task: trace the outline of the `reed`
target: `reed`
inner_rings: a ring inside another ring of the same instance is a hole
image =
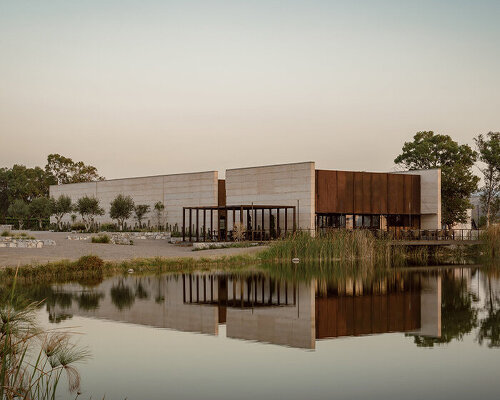
[[[481,236],[482,246],[482,252],[487,261],[492,262],[496,262],[500,261],[500,224],[490,226]]]
[[[362,260],[365,262],[375,263],[383,261],[392,263],[394,254],[394,250],[389,239],[381,237],[377,238],[370,232],[362,230],[332,230],[332,231],[313,237],[306,233],[297,233],[290,237],[271,243],[269,247],[259,254],[260,258],[267,261],[277,261],[290,260],[294,258],[298,258],[302,261],[331,261],[352,262]]]

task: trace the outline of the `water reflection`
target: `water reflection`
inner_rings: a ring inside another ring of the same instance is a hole
[[[33,300],[45,300],[49,321],[57,323],[76,315],[219,336],[219,327],[224,324],[226,337],[315,350],[317,340],[330,340],[340,337],[370,335],[398,332],[403,333],[421,348],[447,344],[472,333],[478,345],[500,347],[500,277],[494,273],[466,268],[443,270],[395,271],[377,278],[355,277],[298,280],[273,277],[263,272],[234,274],[220,273],[201,273],[140,277],[131,275],[110,278],[91,288],[76,284],[62,284],[46,286],[28,286],[21,289],[27,297]]]

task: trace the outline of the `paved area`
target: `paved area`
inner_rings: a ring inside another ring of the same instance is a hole
[[[190,257],[196,258],[205,257],[216,257],[255,253],[261,250],[261,246],[246,248],[233,248],[193,251],[191,247],[174,245],[169,243],[165,240],[134,240],[133,246],[91,243],[90,240],[83,241],[66,239],[69,234],[65,232],[36,232],[26,232],[37,239],[54,239],[57,246],[48,246],[40,249],[18,248],[0,248],[0,266],[13,266],[29,264],[37,264],[66,259],[75,260],[82,256],[91,254],[96,255],[107,261],[159,257],[171,258]]]

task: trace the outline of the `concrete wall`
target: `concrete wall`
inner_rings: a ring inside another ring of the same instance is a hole
[[[94,196],[100,200],[100,205],[105,209],[105,215],[96,219],[98,223],[113,222],[109,216],[110,202],[119,194],[130,195],[136,204],[148,204],[152,210],[145,216],[143,223],[157,224],[153,209],[155,202],[162,201],[165,206],[165,213],[164,222],[173,225],[177,223],[182,230],[182,206],[188,206],[217,205],[218,183],[218,173],[215,171],[205,172],[168,175],[110,180],[97,182],[70,184],[50,187],[50,196],[57,197],[63,194],[70,196],[73,202],[84,196]],[[134,225],[136,221],[132,218],[127,221],[127,225]],[[66,215],[63,221],[70,222],[70,216]],[[202,215],[199,221],[202,222]]]
[[[226,333],[227,337],[240,339],[251,340],[293,347],[311,349],[315,349],[315,281],[307,283],[300,283],[296,289],[296,304],[291,306],[271,307],[266,307],[250,309],[242,309],[232,308],[227,310]],[[285,291],[284,283],[281,283],[281,294]],[[245,299],[247,294],[245,290]]]
[[[283,205],[298,206],[298,227],[302,229],[314,229],[315,201],[315,162],[303,162],[299,163],[232,169],[226,170],[226,197],[227,205],[255,204],[260,205]],[[269,217],[266,211],[265,218],[265,229],[269,229]],[[288,225],[291,229],[293,219],[292,212],[289,212]],[[280,227],[284,228],[284,212],[280,214]],[[230,214],[228,224],[229,230],[234,225]],[[259,212],[257,219],[259,226],[261,220]]]
[[[416,170],[400,172],[396,172],[396,173],[420,175],[421,179],[421,229],[441,229],[441,169],[432,169],[428,170]]]

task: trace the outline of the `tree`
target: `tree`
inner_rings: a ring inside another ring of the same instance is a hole
[[[447,135],[440,135],[431,131],[427,132],[418,132],[413,138],[413,142],[405,142],[401,154],[393,161],[397,164],[411,170],[440,168],[442,173],[441,182],[442,208],[442,222],[450,228],[457,222],[466,222],[467,216],[467,209],[471,207],[469,199],[471,195],[477,188],[479,178],[473,174],[471,169],[477,157],[477,153],[467,145],[460,145]]]
[[[38,221],[39,229],[42,229],[42,223],[44,219],[50,218],[52,207],[51,200],[47,197],[39,197],[34,199],[29,205],[29,209],[30,215]]]
[[[19,224],[19,229],[22,230],[24,224],[24,220],[29,217],[29,213],[30,213],[29,207],[23,200],[19,199],[17,199],[11,203],[8,209],[8,215],[9,215],[13,218],[17,219]]]
[[[130,196],[125,196],[120,194],[109,204],[111,205],[110,210],[110,217],[117,220],[121,230],[123,230],[123,227],[125,220],[129,219],[134,209],[134,202]]]
[[[479,155],[479,159],[486,165],[480,169],[483,175],[484,185],[481,189],[481,204],[486,216],[486,225],[489,226],[493,218],[498,214],[500,206],[500,132],[489,132],[485,137],[481,134],[474,139],[476,144]]]
[[[47,158],[47,163],[45,167],[46,173],[53,177],[55,181],[55,184],[65,184],[72,183],[89,182],[103,180],[104,178],[99,175],[96,167],[84,164],[83,161],[75,162],[71,159],[58,154],[49,154]]]
[[[70,197],[66,195],[61,195],[56,199],[51,197],[51,215],[54,215],[58,229],[61,230],[61,221],[65,214],[67,214],[71,212],[73,208],[72,206],[72,202]]]
[[[104,215],[104,210],[100,207],[99,200],[94,197],[85,196],[77,200],[74,210],[80,214],[85,225],[86,230],[89,230],[94,224],[95,217],[100,215]]]
[[[140,205],[136,205],[134,208],[135,217],[138,222],[139,226],[140,229],[142,225],[141,223],[144,216],[150,211],[150,207],[149,205],[141,204]]]
[[[163,225],[163,221],[165,206],[161,201],[157,201],[159,202],[155,203],[154,207],[157,223],[158,230]]]

